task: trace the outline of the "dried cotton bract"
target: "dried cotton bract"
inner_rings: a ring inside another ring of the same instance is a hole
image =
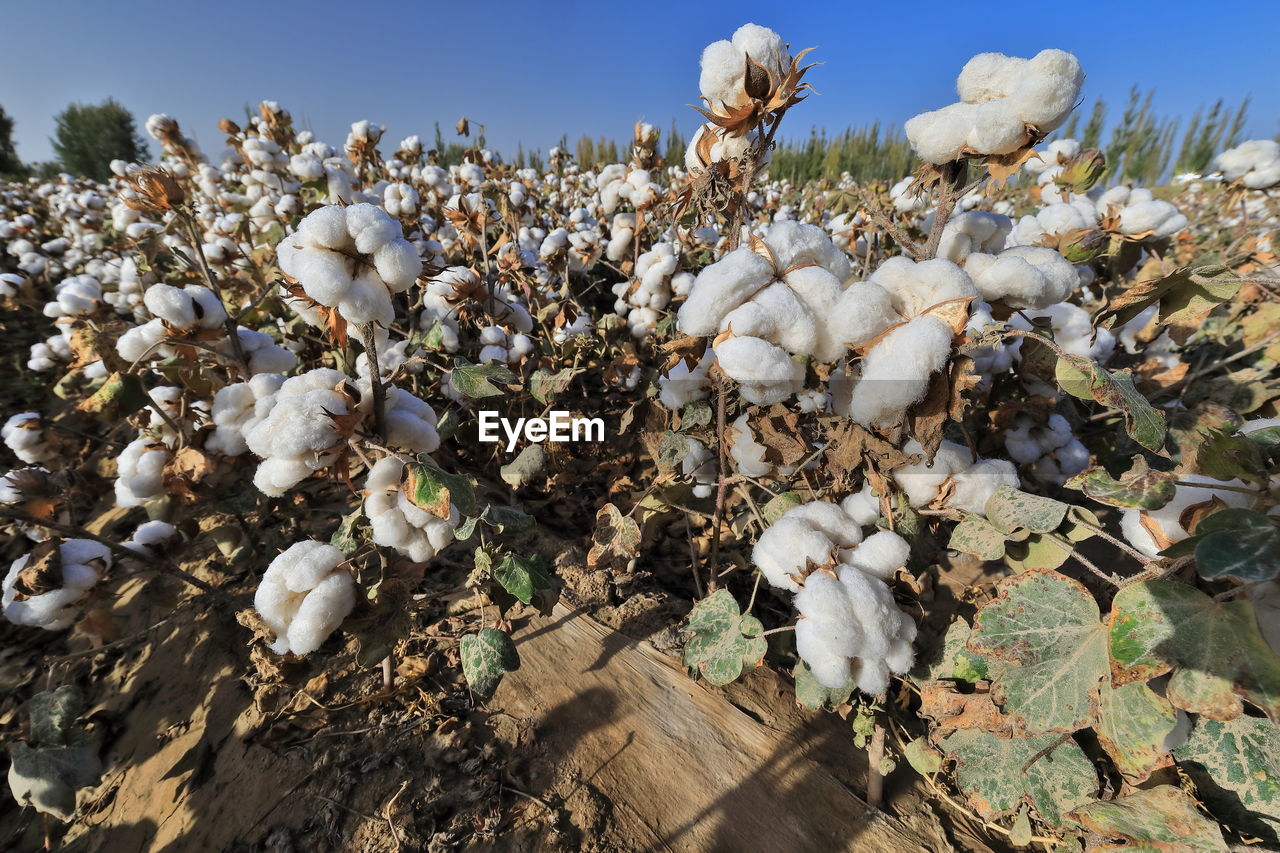
[[[964,157],[1008,154],[1026,145],[1036,136],[1048,133],[1062,125],[1078,99],[1085,75],[1074,55],[1049,48],[1029,60],[996,53],[985,53],[975,56],[965,65],[957,79],[958,103],[918,115],[906,122],[904,129],[913,149],[925,161],[938,165]]]

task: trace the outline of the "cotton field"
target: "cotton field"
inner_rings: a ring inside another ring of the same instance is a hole
[[[0,485],[7,704],[0,707],[13,797],[0,823],[16,849],[118,849],[181,804],[181,849],[737,849],[789,826],[798,849],[897,849],[912,837],[931,849],[1222,850],[1280,844],[1280,259],[1280,145],[1247,139],[1215,152],[1207,170],[1147,186],[1118,179],[1103,151],[1065,133],[1090,78],[1079,57],[1051,45],[1027,57],[980,51],[955,71],[955,99],[905,121],[911,173],[795,183],[777,174],[781,141],[822,89],[849,85],[842,61],[746,22],[684,69],[701,125],[674,162],[656,125],[638,120],[619,162],[582,162],[561,146],[536,165],[508,161],[462,120],[453,158],[414,132],[356,116],[345,139],[319,140],[275,100],[195,141],[177,105],[144,121],[156,162],[114,162],[102,183],[69,174],[0,184],[0,302],[7,370]],[[764,786],[759,810],[713,825],[713,805]],[[604,440],[553,430],[560,417],[602,419]],[[307,805],[264,811],[273,790],[295,790]],[[482,439],[482,420],[506,423],[511,442]],[[749,763],[769,743],[769,773]],[[681,803],[655,804],[668,782]]]

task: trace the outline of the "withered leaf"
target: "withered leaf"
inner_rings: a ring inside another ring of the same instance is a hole
[[[780,404],[774,404],[757,420],[749,423],[757,441],[765,447],[764,459],[774,465],[783,466],[795,465],[804,459],[810,451],[799,426],[799,415]]]
[[[20,570],[13,585],[14,599],[20,601],[62,588],[64,584],[60,546],[60,540],[50,539],[36,545],[31,552],[24,567]]]

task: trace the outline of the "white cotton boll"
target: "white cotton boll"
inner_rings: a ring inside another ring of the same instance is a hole
[[[1013,100],[995,100],[978,105],[971,113],[971,126],[966,137],[967,147],[982,154],[991,155],[1007,154],[1020,148],[1027,141],[1026,122]]]
[[[865,483],[861,490],[846,497],[840,504],[841,509],[860,527],[874,524],[881,516],[881,505],[880,498],[874,494],[870,483]]]
[[[1152,557],[1157,556],[1162,547],[1143,525],[1143,519],[1171,542],[1175,543],[1187,538],[1188,532],[1179,521],[1182,513],[1191,506],[1217,499],[1225,503],[1227,507],[1246,508],[1253,504],[1253,495],[1217,487],[1222,486],[1242,488],[1247,484],[1237,478],[1225,482],[1197,474],[1182,474],[1180,479],[1196,485],[1178,485],[1173,499],[1162,508],[1145,512],[1135,509],[1128,509],[1123,512],[1121,527],[1126,540],[1137,549]]]
[[[977,104],[1011,96],[1027,70],[1028,60],[993,52],[979,54],[970,59],[961,70],[956,82],[957,93],[963,102]]]
[[[844,290],[828,317],[828,325],[831,335],[841,341],[844,346],[859,347],[867,343],[892,325],[901,322],[902,318],[893,308],[891,295],[883,287],[871,281],[854,283]]]
[[[826,536],[833,546],[840,549],[856,546],[863,540],[860,528],[838,504],[824,501],[813,501],[790,509],[783,517],[801,519]]]
[[[970,256],[964,267],[985,301],[993,302],[1000,301],[1010,307],[1020,309],[1041,309],[1062,301],[1077,288],[1079,279],[1074,266],[1065,260],[1057,251],[1043,247],[1015,246],[995,256],[976,253]]]
[[[145,291],[143,301],[149,311],[154,315],[177,327],[190,328],[196,325],[196,316],[191,297],[179,288],[163,284],[154,284]]]
[[[743,385],[743,395],[749,399],[755,398],[756,403],[779,402],[797,390],[804,377],[804,368],[784,350],[759,338],[751,337],[738,337],[721,341],[715,348],[716,357],[722,370],[729,376]]]
[[[989,459],[978,461],[953,475],[954,488],[946,506],[980,515],[985,515],[985,506],[989,498],[1003,484],[1017,489],[1020,484],[1016,468],[1013,463],[1005,460]]]
[[[705,268],[697,275],[688,298],[678,313],[678,324],[681,331],[694,336],[713,336],[719,329],[724,318],[730,311],[762,289],[774,279],[774,269],[768,261],[750,249],[744,247],[728,254],[719,261]]]
[[[1093,360],[1100,363],[1109,358],[1115,347],[1115,336],[1110,330],[1092,327],[1089,311],[1070,303],[1059,303],[1045,308],[1021,312],[1011,317],[1009,323],[1012,328],[1030,331],[1032,327],[1031,321],[1045,316],[1049,318],[1055,342],[1068,353]]]
[[[101,543],[85,539],[68,539],[59,544],[59,556],[62,566],[62,587],[18,600],[16,586],[19,575],[29,562],[31,554],[26,554],[13,561],[3,582],[2,606],[5,617],[12,623],[51,630],[61,630],[69,627],[79,616],[79,603],[112,565],[111,549]]]
[[[385,457],[377,462],[370,471],[365,484],[365,512],[371,521],[372,539],[375,544],[393,548],[414,562],[424,562],[431,559],[444,547],[453,541],[455,529],[461,518],[459,511],[451,504],[449,518],[445,519],[426,512],[415,506],[406,498],[400,488],[404,473],[405,464],[395,457]]]
[[[872,347],[863,359],[861,376],[853,389],[848,411],[850,418],[865,426],[891,426],[899,421],[908,407],[922,399],[927,389],[931,375],[945,366],[951,353],[953,335],[950,327],[933,316],[923,315],[890,331]]]
[[[784,348],[791,353],[808,354],[813,350],[817,334],[815,319],[801,302],[798,296],[783,282],[775,282],[757,293],[750,302],[744,303],[725,316],[721,323],[721,331],[730,332],[736,336],[761,338]]]
[[[947,221],[938,249],[938,257],[963,265],[967,257],[973,252],[996,253],[1000,251],[1013,226],[1008,216],[981,211],[965,211]]]
[[[140,506],[164,494],[163,471],[170,458],[170,450],[163,444],[145,436],[136,439],[124,448],[117,460],[117,479],[114,487],[117,506],[124,507]]]
[[[844,562],[866,573],[878,578],[887,579],[905,565],[910,555],[910,544],[894,531],[881,530],[869,536],[850,551],[842,552],[841,557]]]
[[[782,221],[772,224],[765,237],[765,241],[773,253],[777,269],[783,271],[802,265],[817,265],[832,274],[841,284],[851,275],[851,265],[847,256],[839,250],[825,231],[818,226],[792,221]]]
[[[926,162],[940,164],[958,159],[967,145],[967,138],[973,123],[975,107],[965,103],[956,103],[940,109],[920,114],[904,123],[904,131],[913,150]]]
[[[1134,235],[1152,231],[1157,238],[1171,236],[1184,228],[1188,220],[1170,203],[1158,200],[1149,200],[1136,203],[1131,203],[1120,211],[1119,224],[1122,233]]]
[[[885,261],[868,280],[882,287],[890,294],[893,307],[904,318],[915,318],[928,309],[943,302],[978,296],[978,291],[964,270],[953,262],[940,258],[917,262],[901,256],[895,256]]]
[[[415,453],[429,453],[437,449],[440,441],[436,428],[437,415],[430,405],[403,389],[394,386],[387,389],[386,410],[386,440],[389,445]],[[363,379],[359,384],[362,395],[362,409],[372,408],[372,388],[369,380]]]
[[[847,683],[851,674],[850,660],[863,645],[862,630],[856,618],[847,592],[839,580],[827,573],[819,573],[811,576],[795,597],[795,605],[802,618],[797,621],[795,634],[798,654],[821,684],[832,689],[839,689]]]
[[[32,465],[51,461],[57,457],[57,453],[45,442],[40,415],[32,412],[14,414],[8,418],[0,432],[7,447],[23,462]]]
[[[1072,54],[1056,49],[1049,49],[1040,52],[1027,63],[1026,71],[1012,95],[1011,100],[1022,120],[1044,133],[1054,130],[1063,122],[1077,101],[1085,76],[1078,60]]]
[[[414,284],[422,273],[423,265],[416,248],[410,242],[400,239],[377,248],[373,255],[373,261],[378,275],[393,292],[402,292]]]
[[[714,492],[718,477],[719,466],[716,458],[706,446],[696,439],[687,438],[687,451],[681,462],[681,474],[684,479],[693,483],[692,494],[698,498],[709,498]]]
[[[738,472],[746,476],[758,478],[772,475],[775,470],[774,465],[763,458],[767,449],[753,438],[748,422],[748,415],[743,413],[730,426],[730,439],[729,452],[735,463]]]
[[[349,572],[340,568],[346,557],[341,550],[326,543],[307,541],[295,544],[275,558],[268,567],[255,594],[254,607],[277,638],[269,647],[278,654],[304,655],[317,650],[353,609],[355,604],[355,584]]]
[[[663,376],[659,376],[659,402],[670,411],[678,411],[690,403],[708,398],[710,385],[708,372],[714,358],[714,353],[709,350],[692,369],[682,358]]]
[[[899,466],[892,471],[893,480],[902,490],[913,507],[926,506],[936,499],[942,486],[947,479],[973,465],[972,456],[968,449],[952,442],[943,440],[930,464],[926,458],[917,463]],[[923,454],[923,448],[915,439],[911,439],[903,446],[903,451],[909,455]]]
[[[153,555],[166,543],[179,536],[177,529],[170,523],[159,520],[151,520],[139,525],[128,539],[121,543],[122,547],[144,555]]]
[[[789,512],[771,524],[761,535],[752,552],[752,561],[772,586],[794,592],[801,588],[796,578],[802,578],[809,567],[832,563],[836,555],[836,548],[830,538],[804,518],[791,517]]]

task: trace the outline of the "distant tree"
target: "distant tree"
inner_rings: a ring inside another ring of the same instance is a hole
[[[131,162],[146,158],[148,150],[147,144],[137,131],[132,114],[113,99],[108,99],[101,104],[95,105],[72,104],[55,118],[56,132],[52,144],[59,161],[66,171],[101,181],[107,180],[112,174],[109,165],[112,160],[119,159]]]
[[[678,130],[674,118],[668,136],[664,157],[668,165],[677,165],[683,167],[686,148],[686,142]]]
[[[17,155],[12,139],[14,124],[13,120],[0,106],[0,176],[13,178],[24,175],[27,170]]]
[[[1099,97],[1095,102],[1089,119],[1085,126],[1081,140],[1082,146],[1087,149],[1099,147],[1107,110],[1106,103]]]

